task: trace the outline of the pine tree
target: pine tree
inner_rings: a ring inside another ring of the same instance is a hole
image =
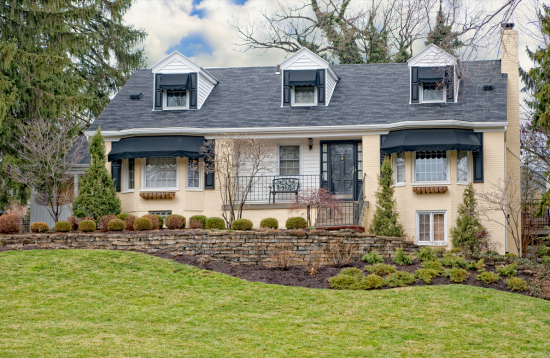
[[[447,25],[447,19],[443,13],[442,4],[442,0],[440,0],[440,7],[436,16],[436,20],[434,28],[429,32],[427,37],[427,41],[425,41],[425,45],[434,44],[451,54],[456,55],[454,51],[463,46],[463,44],[458,38],[458,33],[452,30],[452,25]]]
[[[84,176],[79,183],[79,193],[73,204],[73,214],[77,217],[88,217],[92,218],[97,222],[103,215],[115,215],[121,212],[121,202],[117,195],[114,182],[106,167],[106,161],[104,140],[99,128],[92,138],[89,144],[89,151],[91,162],[90,166],[86,171]]]
[[[376,194],[376,209],[373,220],[369,227],[369,233],[376,235],[385,236],[402,237],[404,233],[402,224],[398,222],[399,215],[396,209],[396,203],[394,197],[394,190],[393,171],[390,160],[387,156],[383,162],[380,175],[378,180],[379,184],[379,188]]]
[[[456,222],[456,226],[451,229],[452,245],[456,247],[464,248],[472,252],[478,251],[481,244],[475,234],[485,229],[484,228],[480,221],[479,215],[476,210],[476,200],[474,196],[474,191],[471,184],[465,188],[463,195],[463,203],[459,205],[458,212],[458,216]]]

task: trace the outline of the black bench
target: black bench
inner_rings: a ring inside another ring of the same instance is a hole
[[[273,203],[275,203],[275,198],[276,194],[294,193],[297,197],[300,186],[300,179],[296,178],[278,178],[273,180],[272,186],[270,186],[270,203],[271,201],[271,196],[273,196]]]

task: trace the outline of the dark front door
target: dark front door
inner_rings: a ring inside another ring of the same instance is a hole
[[[346,200],[354,200],[354,173],[355,169],[354,152],[354,148],[355,144],[347,143],[345,144],[331,144],[330,147],[330,178],[329,178],[331,190],[337,199]]]

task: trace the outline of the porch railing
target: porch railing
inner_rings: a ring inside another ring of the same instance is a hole
[[[522,217],[523,225],[526,225],[526,220],[529,220],[533,228],[542,229],[550,225],[550,208],[545,208],[541,211],[540,215],[536,215],[539,208],[540,200],[539,199],[531,201],[522,203]]]
[[[270,176],[257,176],[252,179],[252,182],[250,176],[241,176],[237,177],[239,190],[243,194],[248,185],[250,185],[250,191],[247,196],[246,201],[249,202],[269,202],[274,179],[293,178],[299,180],[299,193],[309,189],[320,189],[321,179],[320,175],[272,175]],[[293,193],[278,193],[275,197],[276,202],[283,201],[294,201],[297,196]]]

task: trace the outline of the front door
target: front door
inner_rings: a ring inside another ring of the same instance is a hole
[[[354,183],[355,159],[354,150],[355,144],[349,143],[343,144],[330,144],[330,175],[329,182],[332,192],[337,199],[344,200],[354,200]]]

